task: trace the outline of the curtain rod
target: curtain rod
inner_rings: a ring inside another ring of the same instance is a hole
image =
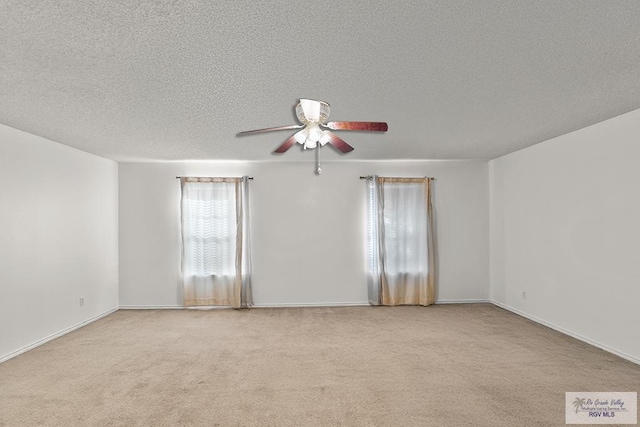
[[[373,175],[370,175],[366,176],[360,176],[359,179],[369,179],[373,178]],[[421,178],[423,178],[431,180],[435,180],[437,178],[433,177],[429,177],[425,176]]]
[[[176,176],[176,179],[187,178],[189,177]],[[252,180],[254,180],[254,177],[247,177],[247,179]]]

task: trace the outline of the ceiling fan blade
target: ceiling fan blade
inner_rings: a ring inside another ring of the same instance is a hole
[[[300,99],[300,104],[303,110],[305,116],[308,121],[317,122],[320,118],[320,112],[321,104],[319,101],[307,99]]]
[[[283,126],[267,128],[262,129],[254,130],[239,132],[236,136],[241,136],[249,134],[259,133],[266,132],[283,130],[294,129],[299,129],[305,126],[301,125],[286,125],[288,126]]]
[[[336,121],[332,122],[328,122],[325,126],[333,130],[341,130],[364,131],[368,131],[385,132],[388,130],[388,126],[386,122],[353,122]]]
[[[330,138],[328,142],[330,144],[335,148],[341,152],[343,153],[347,153],[354,150],[354,148],[348,144],[343,140],[332,132],[326,131]]]
[[[295,134],[289,138],[275,150],[274,151],[273,153],[281,154],[285,152],[290,148],[296,143],[296,137],[297,133]]]

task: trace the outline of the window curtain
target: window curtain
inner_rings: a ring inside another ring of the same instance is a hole
[[[368,180],[368,219],[368,284],[369,302],[373,305],[429,305],[435,303],[435,245],[433,219],[433,209],[431,199],[431,180],[427,178],[391,178],[375,176]]]
[[[248,178],[200,178],[182,177],[181,182],[182,270],[183,292],[183,306],[207,306],[218,305],[238,308],[251,306],[252,302]]]

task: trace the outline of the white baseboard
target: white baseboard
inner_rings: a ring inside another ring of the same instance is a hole
[[[251,308],[282,308],[321,307],[341,307],[364,306],[370,306],[369,301],[364,301],[360,302],[332,302],[310,303],[259,303],[252,306]],[[169,305],[120,305],[119,308],[123,310],[134,310],[179,309],[196,309],[200,307],[188,307]],[[489,303],[492,301],[485,299],[458,299],[454,300],[437,300],[434,304],[462,304],[485,303]],[[202,307],[200,308],[207,309],[212,307]]]
[[[120,304],[119,309],[126,310],[140,310],[171,309],[185,309],[185,307],[184,306],[172,305],[121,305]]]
[[[614,349],[568,330],[519,310],[505,304],[492,300],[491,303],[499,307],[537,323],[550,328],[564,334],[576,339],[613,354],[624,359],[634,363],[640,365],[640,359]]]
[[[347,303],[343,302],[321,303],[276,303],[256,304],[251,308],[255,308],[300,307],[337,307],[360,306],[371,306],[367,300],[363,302],[351,302]],[[489,299],[460,299],[458,300],[437,300],[434,304],[461,304],[484,303],[490,303]]]
[[[26,352],[46,343],[96,321],[113,313],[118,310],[118,306],[105,312],[57,332],[37,341],[12,352],[0,357],[0,363],[4,362]]]
[[[445,299],[443,300],[438,300],[434,303],[437,304],[466,304],[485,303],[490,303],[491,301],[487,299],[459,299],[451,300]]]
[[[360,302],[358,303],[270,303],[256,304],[250,307],[253,308],[281,308],[304,307],[329,307],[352,306],[369,306],[368,302]],[[203,310],[231,308],[232,307],[220,306],[199,306],[189,307],[164,305],[160,306],[152,305],[121,305],[119,308],[123,310],[162,310],[169,309],[173,310],[190,309],[199,309]]]
[[[283,308],[306,307],[340,307],[363,306],[367,306],[371,305],[367,302],[324,302],[322,303],[267,303],[255,304],[250,308]]]

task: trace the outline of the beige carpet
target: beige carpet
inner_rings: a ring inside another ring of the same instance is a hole
[[[180,425],[233,426],[543,426],[564,425],[565,391],[640,391],[639,366],[488,304],[417,307],[375,307],[255,309],[249,311],[215,310],[120,311],[0,365],[0,426],[176,426]]]

